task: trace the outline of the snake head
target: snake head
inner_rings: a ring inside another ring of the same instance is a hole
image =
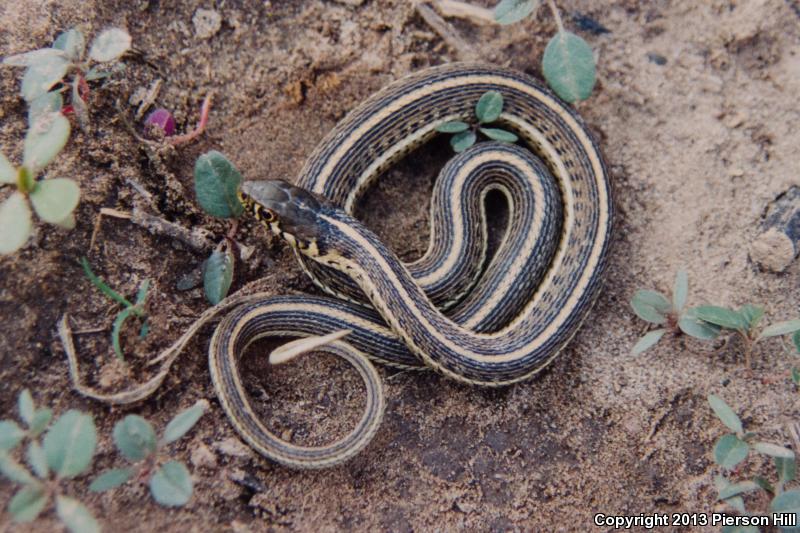
[[[315,248],[319,231],[319,223],[318,213],[323,203],[312,193],[281,180],[256,180],[242,182],[239,196],[246,210],[270,230],[293,247],[303,251]]]

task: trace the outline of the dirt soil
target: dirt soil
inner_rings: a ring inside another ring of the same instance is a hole
[[[42,224],[22,252],[0,259],[0,410],[16,418],[16,394],[26,387],[58,413],[74,407],[93,413],[101,438],[91,473],[63,485],[66,492],[81,497],[109,531],[306,531],[367,530],[594,531],[594,513],[708,512],[717,509],[712,448],[724,431],[705,401],[711,391],[725,398],[763,439],[796,448],[787,428],[800,414],[797,390],[789,378],[793,360],[777,341],[762,344],[754,355],[753,372],[746,372],[737,342],[703,343],[671,336],[640,357],[629,356],[632,344],[647,330],[627,304],[637,287],[670,291],[675,271],[684,267],[690,276],[690,305],[763,303],[772,321],[797,317],[799,263],[780,275],[761,271],[747,256],[768,202],[798,180],[798,124],[800,120],[800,6],[785,0],[709,1],[559,0],[566,24],[590,43],[598,58],[598,85],[589,100],[576,106],[598,137],[611,171],[619,214],[606,286],[588,322],[552,366],[534,381],[498,390],[480,390],[456,384],[435,374],[381,370],[388,397],[386,420],[374,442],[349,464],[323,472],[295,472],[261,459],[240,442],[216,400],[205,362],[211,328],[201,331],[153,398],[130,409],[111,408],[73,393],[55,322],[68,311],[74,330],[103,329],[77,336],[87,381],[118,390],[150,375],[143,362],[171,344],[207,306],[200,288],[178,290],[178,282],[196,270],[207,254],[118,218],[103,218],[92,248],[90,242],[100,207],[128,211],[136,206],[184,226],[205,228],[219,241],[229,226],[202,213],[194,202],[192,173],[196,157],[212,148],[224,152],[247,178],[294,178],[312,149],[342,116],[379,87],[417,69],[459,59],[406,0],[195,1],[5,0],[0,8],[0,56],[49,45],[59,32],[78,25],[89,37],[112,24],[129,30],[137,53],[126,59],[127,72],[91,92],[92,125],[87,133],[77,128],[49,174],[74,177],[83,189],[75,230],[67,233]],[[363,402],[358,378],[345,366],[319,357],[271,372],[261,357],[249,357],[245,366],[250,391],[272,426],[300,442],[320,442],[351,427]],[[186,507],[168,510],[153,503],[144,485],[130,485],[99,496],[88,492],[89,481],[109,467],[122,465],[110,437],[113,425],[127,413],[141,414],[162,428],[174,413],[205,397],[212,408],[192,432],[165,453],[190,465],[195,493]],[[420,255],[427,245],[427,198],[437,171],[451,154],[444,139],[414,153],[369,192],[358,214],[406,260]],[[546,8],[511,28],[452,19],[452,23],[481,59],[539,76],[542,51],[555,26]],[[283,293],[317,293],[284,245],[266,238],[260,227],[246,221],[235,235],[253,254],[238,264],[234,286]],[[213,91],[214,104],[207,133],[190,145],[153,155],[128,132],[126,121],[139,128],[130,95],[162,79],[156,105],[173,109],[182,130],[194,126],[202,97]],[[140,342],[133,326],[123,339],[130,367],[116,365],[108,334],[116,309],[88,283],[77,261],[84,254],[110,285],[131,296],[143,279],[152,280],[148,307],[152,332]],[[19,69],[0,68],[0,145],[12,160],[20,161],[27,109],[18,95]],[[222,19],[218,31],[194,27],[197,9],[213,9]],[[773,475],[767,462],[754,459],[733,476]],[[586,14],[611,31],[600,35],[580,28],[572,17]],[[52,531],[61,528],[51,510],[26,531]],[[748,509],[765,511],[767,496],[748,495]],[[3,504],[0,529],[15,529]],[[7,502],[14,487],[1,483],[0,501]]]

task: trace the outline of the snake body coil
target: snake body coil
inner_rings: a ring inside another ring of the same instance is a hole
[[[221,402],[240,434],[264,455],[293,467],[322,467],[342,462],[364,447],[376,430],[382,409],[380,385],[363,356],[398,367],[428,366],[451,378],[475,385],[500,386],[527,379],[547,365],[577,331],[598,293],[607,253],[612,217],[612,205],[608,177],[599,150],[577,116],[535,80],[513,71],[476,65],[451,65],[430,69],[395,82],[356,108],[324,139],[302,170],[296,188],[282,182],[245,182],[242,188],[244,204],[273,232],[295,247],[304,268],[322,288],[341,299],[285,296],[243,306],[226,317],[216,331],[209,351],[212,376]],[[354,431],[342,440],[321,448],[297,446],[277,439],[258,420],[247,399],[237,371],[238,358],[251,342],[266,335],[314,336],[344,329],[352,331],[344,341],[334,341],[329,350],[354,364],[367,384],[368,410]],[[431,212],[431,244],[422,259],[405,266],[374,234],[349,215],[363,190],[393,162],[435,135],[437,126],[455,119],[471,123],[477,100],[489,90],[502,94],[505,103],[498,124],[516,133],[527,147],[483,142],[449,161],[435,186]],[[484,197],[491,190],[499,191],[509,203],[509,223],[493,257],[488,260]],[[373,309],[357,304],[366,301]]]

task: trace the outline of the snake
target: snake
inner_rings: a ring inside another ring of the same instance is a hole
[[[225,316],[214,333],[209,350],[210,373],[222,407],[243,439],[265,457],[292,468],[323,468],[343,463],[362,450],[376,434],[385,406],[381,382],[371,360],[398,368],[429,368],[453,380],[471,385],[497,387],[528,380],[548,365],[574,336],[600,293],[611,236],[613,205],[609,176],[598,145],[579,115],[535,78],[507,68],[457,63],[429,68],[396,80],[361,103],[333,128],[310,155],[294,184],[279,179],[245,180],[238,193],[246,211],[274,235],[293,248],[303,269],[327,295],[281,295],[247,303]],[[353,365],[365,383],[367,398],[365,411],[354,429],[339,440],[320,446],[300,446],[280,438],[261,422],[248,399],[237,364],[252,342],[270,336],[299,337]],[[360,197],[390,166],[436,136],[444,124],[461,120],[477,130],[476,103],[490,90],[502,96],[502,111],[492,124],[517,134],[518,143],[480,142],[447,161],[435,183],[430,208],[430,238],[427,250],[417,261],[405,263],[352,213]],[[486,196],[494,192],[505,198],[508,214],[502,237],[493,251],[488,243]],[[339,330],[341,335],[323,337]]]

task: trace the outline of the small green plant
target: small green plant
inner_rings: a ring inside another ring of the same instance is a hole
[[[548,84],[560,98],[570,103],[587,99],[590,95],[596,82],[596,70],[594,56],[590,46],[579,36],[566,30],[553,0],[547,0],[559,31],[551,39],[546,47],[542,61],[543,74]],[[534,13],[540,4],[540,0],[501,0],[494,9],[495,22],[505,25],[515,23]]]
[[[55,158],[65,145],[70,133],[69,121],[59,112],[47,111],[40,115],[29,129],[24,142],[23,165],[17,168],[12,165],[4,154],[0,153],[0,187],[11,186],[17,189],[0,206],[0,254],[11,254],[23,246],[32,232],[31,204],[35,212],[43,221],[70,229],[76,224],[73,213],[78,204],[80,196],[80,189],[73,179],[63,178],[35,179],[39,172]]]
[[[662,293],[652,290],[637,290],[630,302],[634,312],[641,319],[661,327],[647,333],[632,348],[632,355],[639,355],[654,345],[667,333],[678,334],[682,332],[693,337],[703,340],[711,340],[717,337],[720,331],[718,326],[704,322],[697,317],[694,310],[685,308],[688,295],[688,277],[686,272],[682,270],[677,273],[673,288],[671,301]]]
[[[756,440],[756,433],[745,432],[742,422],[735,412],[718,396],[710,394],[707,399],[712,409],[719,419],[733,433],[728,433],[719,438],[714,449],[714,461],[725,471],[730,472],[746,459],[751,449],[761,454],[772,458],[776,469],[775,481],[771,482],[765,477],[757,476],[750,480],[733,483],[724,475],[718,475],[715,479],[715,486],[718,492],[718,498],[743,515],[748,514],[745,507],[743,495],[752,491],[763,490],[771,496],[770,513],[795,513],[800,524],[800,489],[786,489],[786,485],[796,479],[796,459],[793,451],[782,446],[767,442]],[[723,531],[759,531],[755,526],[746,526],[750,529],[723,529]],[[780,528],[784,531],[793,531],[793,528]]]
[[[99,290],[110,299],[124,306],[118,314],[113,323],[111,336],[113,349],[116,355],[119,359],[124,361],[124,357],[120,341],[120,332],[125,321],[133,314],[143,319],[142,325],[140,329],[140,338],[144,338],[148,334],[149,327],[144,310],[147,294],[149,288],[150,280],[144,280],[138,289],[136,298],[134,304],[108,286],[102,279],[95,275],[90,266],[86,257],[82,257],[80,261],[86,276],[91,282]]]
[[[125,31],[118,28],[110,28],[103,31],[95,38],[89,49],[88,58],[85,57],[85,38],[79,30],[74,28],[60,34],[51,47],[6,57],[3,61],[4,65],[23,67],[27,68],[22,80],[20,94],[29,104],[31,110],[41,107],[54,111],[61,111],[63,102],[61,92],[71,90],[70,108],[63,111],[73,111],[82,125],[88,123],[88,109],[86,104],[89,90],[88,82],[110,76],[114,71],[114,66],[109,64],[119,59],[131,47],[131,36]],[[70,72],[74,73],[71,82],[62,81]],[[58,84],[63,85],[50,92]]]
[[[490,139],[502,142],[513,143],[519,140],[515,134],[499,128],[491,128],[485,126],[498,120],[502,112],[504,103],[502,95],[496,91],[489,91],[482,95],[475,107],[475,114],[478,122],[472,126],[462,121],[450,121],[437,126],[436,131],[443,133],[450,133],[454,134],[449,142],[456,153],[462,152],[474,144],[477,139],[477,132],[480,132]]]
[[[194,171],[196,197],[199,204],[205,212],[215,217],[234,219],[242,215],[244,209],[238,197],[238,191],[243,177],[230,161],[221,152],[211,151],[202,155],[197,159]],[[226,296],[232,283],[235,259],[232,250],[231,239],[225,237],[203,264],[203,278],[204,292],[209,302],[215,305]]]
[[[0,420],[0,473],[9,480],[23,486],[8,503],[8,510],[15,522],[21,523],[34,521],[51,501],[55,501],[56,514],[65,526],[74,533],[100,532],[100,527],[88,508],[81,502],[64,494],[63,482],[85,473],[89,467],[95,451],[97,440],[95,425],[91,415],[75,410],[68,410],[51,425],[40,444],[39,436],[47,427],[52,417],[52,411],[47,408],[37,409],[29,391],[25,388],[18,397],[18,414],[28,429],[23,429],[12,420]],[[24,456],[33,473],[13,457],[15,448],[27,437],[28,443]]]
[[[98,477],[90,484],[90,491],[102,492],[118,487],[131,480],[142,482],[147,478],[151,494],[155,501],[164,506],[172,507],[185,505],[191,497],[193,485],[189,470],[183,462],[173,460],[162,463],[159,454],[169,444],[183,437],[196,423],[208,408],[208,401],[200,400],[191,407],[176,415],[167,425],[161,438],[157,439],[154,428],[148,421],[137,415],[129,415],[115,425],[113,432],[114,442],[119,452],[135,466],[109,470]]]

